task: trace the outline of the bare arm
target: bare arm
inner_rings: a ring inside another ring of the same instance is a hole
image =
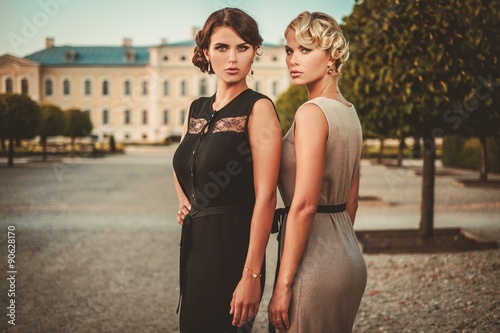
[[[281,150],[281,129],[272,104],[268,99],[261,99],[255,103],[249,120],[248,129],[253,160],[254,184],[256,200],[252,216],[249,245],[245,265],[249,271],[242,269],[242,277],[233,294],[233,298],[231,302],[231,314],[233,314],[233,325],[241,326],[256,315],[259,307],[261,292],[260,279],[251,277],[250,271],[260,276],[260,271],[263,263],[265,252],[269,238],[276,204],[276,193],[279,170]]]
[[[291,297],[291,287],[308,238],[311,225],[315,218],[323,177],[326,141],[328,137],[328,124],[324,115],[317,105],[306,104],[297,111],[295,118],[296,181],[295,190],[287,220],[287,224],[284,245],[278,277],[275,288],[269,307],[269,320],[274,324],[279,317],[277,328],[281,330],[289,328],[288,310]]]
[[[355,218],[358,206],[359,185],[360,175],[360,166],[358,166],[358,168],[354,176],[353,180],[351,184],[351,188],[349,194],[346,205],[346,209],[352,223],[354,226]]]
[[[185,215],[187,215],[191,209],[191,205],[188,199],[183,192],[181,187],[178,181],[175,171],[173,171],[174,186],[178,200],[179,205],[179,209],[176,216],[177,222],[182,225]],[[188,126],[188,121],[189,117],[186,117],[183,127],[183,131],[181,137],[181,143],[184,138],[187,132]]]

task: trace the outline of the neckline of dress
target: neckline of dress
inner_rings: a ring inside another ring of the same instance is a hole
[[[348,109],[352,109],[353,108],[353,104],[349,102],[350,106],[347,105],[343,102],[336,99],[331,98],[323,96],[319,96],[314,98],[310,100],[309,101],[309,102],[315,99],[319,99],[321,98],[326,99],[330,101],[333,101],[342,105]]]
[[[213,95],[212,96],[210,100],[210,110],[212,115],[214,115],[218,113],[230,105],[234,101],[244,93],[249,90],[251,90],[250,88],[246,88],[246,89],[242,91],[238,94],[221,108],[217,110],[214,110],[213,105],[213,103],[215,99],[216,93]]]

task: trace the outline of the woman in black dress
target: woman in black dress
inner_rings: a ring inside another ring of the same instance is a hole
[[[201,97],[192,103],[185,123],[182,140],[173,157],[176,188],[179,204],[177,219],[182,226],[181,247],[181,270],[180,331],[192,333],[203,332],[250,332],[259,307],[265,280],[264,256],[271,229],[276,200],[276,193],[281,145],[281,132],[274,105],[269,98],[248,88],[246,79],[262,41],[255,20],[239,9],[225,8],[212,13],[196,37],[196,45],[193,63],[203,72],[217,75],[217,92],[212,97]]]

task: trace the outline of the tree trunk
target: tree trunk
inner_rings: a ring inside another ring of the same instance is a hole
[[[487,157],[488,159],[487,152],[487,138],[484,136],[480,136],[481,152],[481,158],[480,177],[480,181],[483,182],[487,182],[488,170],[487,164],[488,162]]]
[[[9,142],[8,160],[8,167],[13,167],[14,165],[14,139],[10,137]]]
[[[384,139],[380,138],[382,139],[379,139],[380,143],[379,156],[378,154],[377,162],[378,164],[382,164],[383,160],[384,146]]]
[[[0,156],[4,157],[7,156],[7,151],[5,141],[5,139],[1,138],[0,137],[0,142],[1,150],[2,152]]]
[[[398,148],[398,154],[397,163],[397,167],[402,167],[403,163],[403,156],[405,145],[405,137],[403,136],[401,136]]]
[[[40,139],[43,148],[42,151],[42,160],[45,161],[47,160],[47,137],[43,136]]]
[[[71,137],[71,156],[73,157],[75,154],[75,137]]]
[[[414,143],[412,149],[411,158],[414,159],[420,159],[422,156],[421,146],[420,141],[420,137],[414,137]]]
[[[435,177],[435,165],[436,151],[434,138],[430,136],[424,136],[423,153],[423,162],[422,185],[421,210],[420,231],[420,236],[425,240],[432,240],[433,236],[434,214],[434,199]]]

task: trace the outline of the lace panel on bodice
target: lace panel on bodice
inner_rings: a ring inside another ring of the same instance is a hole
[[[244,116],[232,117],[228,117],[217,120],[211,129],[211,132],[215,133],[220,132],[232,132],[241,133],[245,132],[245,126],[247,117],[245,114]],[[208,122],[205,118],[191,118],[189,124],[188,129],[188,133],[193,134],[198,134],[204,131],[206,132],[207,128],[205,128]]]
[[[246,116],[232,117],[228,117],[218,120],[214,125],[213,132],[222,132],[229,131],[239,133],[241,133],[245,131],[245,125],[247,116],[245,115]]]
[[[193,134],[199,134],[207,123],[207,120],[203,118],[191,118],[189,124],[188,129],[188,133]]]

